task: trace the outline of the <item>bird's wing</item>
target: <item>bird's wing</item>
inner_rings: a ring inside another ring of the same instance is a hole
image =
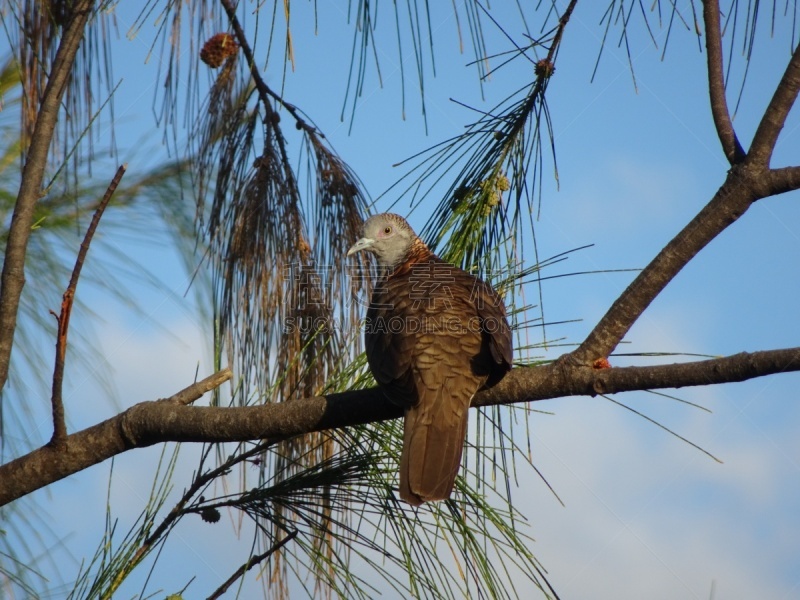
[[[502,302],[489,285],[459,269],[435,259],[387,278],[376,290],[368,314],[365,342],[368,360],[375,379],[391,400],[406,407],[403,449],[400,468],[400,496],[411,504],[449,498],[459,469],[467,428],[469,406],[474,393],[489,379],[499,380],[511,365],[511,337]]]
[[[480,357],[483,362],[480,367],[488,372],[489,376],[487,385],[491,386],[498,382],[511,367],[513,360],[513,346],[511,330],[509,326],[505,307],[501,298],[490,285],[475,277],[475,284],[472,295],[474,304],[481,323],[481,329],[484,336],[484,354]]]
[[[375,289],[365,325],[365,349],[370,369],[376,381],[392,401],[402,406],[407,406],[417,402],[415,390],[411,376],[411,371],[414,359],[414,348],[416,344],[416,336],[408,326],[406,316],[409,300],[401,282],[388,282],[384,281]]]

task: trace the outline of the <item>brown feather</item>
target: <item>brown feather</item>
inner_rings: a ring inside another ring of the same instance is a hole
[[[378,285],[368,312],[367,355],[373,373],[385,392],[392,400],[405,406],[404,443],[400,471],[400,497],[410,503],[445,499],[450,496],[459,467],[466,434],[468,410],[472,395],[490,379],[497,382],[511,365],[510,335],[503,306],[489,285],[429,254],[427,262],[406,263]],[[488,333],[486,325],[490,321],[493,327]]]
[[[498,294],[483,281],[435,256],[420,239],[412,234],[404,261],[382,276],[375,287],[367,314],[365,337],[366,352],[371,371],[382,390],[390,400],[405,407],[404,437],[400,468],[400,497],[414,506],[426,501],[447,499],[451,494],[460,465],[467,429],[469,404],[476,391],[499,381],[512,366],[512,340],[504,306]],[[385,215],[393,220],[387,222],[410,229],[401,217]]]

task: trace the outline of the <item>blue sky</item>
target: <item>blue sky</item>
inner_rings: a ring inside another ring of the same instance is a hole
[[[528,518],[535,551],[563,598],[710,598],[790,598],[800,589],[800,447],[797,373],[723,386],[682,390],[676,395],[712,409],[712,415],[644,392],[616,398],[644,412],[721,458],[723,465],[603,398],[562,398],[533,406],[554,414],[530,416],[533,459],[567,505],[560,506],[532,471],[523,473],[515,495]],[[638,88],[634,90],[624,49],[607,44],[594,84],[590,80],[603,32],[597,5],[581,2],[568,28],[548,95],[558,156],[560,186],[545,178],[541,217],[535,224],[541,257],[591,243],[552,273],[642,267],[708,201],[724,179],[727,167],[713,129],[705,87],[704,58],[691,32],[675,31],[663,63],[664,29],[655,29],[658,48],[639,29],[630,46]],[[451,6],[431,7],[438,77],[426,76],[427,136],[421,119],[413,63],[406,64],[406,120],[401,119],[399,66],[389,14],[381,14],[379,46],[383,89],[370,70],[352,128],[339,120],[351,41],[344,7],[321,5],[317,36],[310,18],[312,5],[291,5],[296,71],[287,75],[285,95],[312,117],[375,198],[402,173],[390,165],[462,130],[475,115],[449,101],[453,97],[486,110],[532,75],[532,65],[521,62],[494,74],[481,99],[469,53],[459,54]],[[657,299],[627,336],[622,352],[670,351],[719,355],[797,345],[799,337],[800,196],[796,192],[760,202],[697,257]],[[80,288],[89,304],[103,307],[95,327],[101,348],[114,369],[120,407],[171,394],[191,382],[198,367],[201,375],[210,373],[207,328],[189,298],[182,298],[189,279],[157,230],[151,240],[104,240],[133,255],[167,283],[167,291],[142,290],[136,301],[149,318],[138,316],[94,289]],[[114,74],[122,80],[116,100],[117,136],[131,172],[165,159],[161,133],[152,122],[152,97],[159,88],[157,54],[144,64],[154,31],[150,23],[132,41],[124,37],[135,15],[129,6],[119,6],[119,38],[114,44]],[[186,519],[166,546],[169,557],[155,570],[150,587],[175,593],[195,574],[187,598],[208,593],[248,555],[249,536],[235,537],[237,522],[226,518],[215,528]],[[72,577],[82,556],[91,556],[102,532],[109,465],[104,463],[35,494],[38,502],[56,516],[51,527],[61,543],[61,577]],[[630,273],[609,273],[557,279],[544,284],[544,309],[548,321],[581,320],[549,329],[549,336],[579,343],[634,275]],[[735,124],[745,147],[789,57],[789,28],[781,22],[773,38],[762,18],[759,42]],[[133,523],[149,485],[158,449],[145,449],[117,458],[112,489],[113,505],[123,530]],[[69,372],[67,405],[73,428],[88,426],[118,411],[93,382],[94,373],[76,368]],[[775,166],[798,163],[800,120],[792,113],[777,148]],[[189,479],[197,448],[184,447],[175,486],[179,490]],[[523,40],[516,16],[498,11],[511,36]],[[279,59],[264,72],[269,85],[280,87]],[[612,365],[649,364],[658,359],[611,357]],[[425,221],[425,210],[416,209],[409,220],[419,230]],[[43,402],[41,440],[49,434],[49,417]],[[490,50],[502,37],[487,23]],[[409,202],[401,197],[392,210],[407,214]],[[137,593],[144,579],[136,578],[123,596]],[[385,198],[375,208],[385,210],[394,198]],[[86,323],[76,316],[73,328]]]

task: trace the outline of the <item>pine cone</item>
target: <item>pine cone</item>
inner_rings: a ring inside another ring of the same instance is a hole
[[[233,36],[227,33],[220,33],[213,36],[207,40],[200,52],[200,57],[202,61],[212,68],[217,68],[221,66],[226,59],[236,54],[238,50],[238,45]]]
[[[204,522],[211,523],[215,523],[219,521],[221,517],[220,513],[217,509],[212,507],[208,507],[203,509],[200,514]]]

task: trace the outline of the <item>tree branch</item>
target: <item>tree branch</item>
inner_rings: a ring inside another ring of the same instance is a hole
[[[303,129],[313,134],[325,137],[319,130],[309,124],[293,104],[287,103],[282,96],[271,89],[266,83],[260,73],[247,37],[236,15],[236,8],[230,0],[220,0],[220,3],[225,11],[249,68],[262,104],[270,116],[274,112],[269,103],[269,97],[273,98],[295,118],[298,129]]]
[[[79,250],[68,287],[63,296],[60,314],[56,316],[58,327],[56,343],[56,354],[51,399],[54,428],[50,444],[56,446],[62,445],[67,435],[63,401],[62,397],[63,379],[66,355],[68,328],[76,290],[81,271],[93,237],[103,213],[126,170],[127,165],[122,165],[118,169],[94,213]]]
[[[720,23],[720,9],[718,0],[703,0],[703,16],[706,34],[707,66],[712,116],[725,155],[731,165],[739,162],[744,158],[745,153],[734,130],[726,98],[723,68],[723,56]]]
[[[545,367],[515,369],[493,388],[476,394],[471,406],[485,406],[543,400],[572,395],[585,396],[657,389],[677,388],[738,382],[773,374],[800,371],[800,347],[785,349],[739,353],[731,356],[699,361],[642,367],[638,366],[600,369],[571,365],[559,360]]]
[[[795,168],[769,170],[769,163],[777,138],[800,91],[800,45],[797,46],[771,101],[762,118],[749,151],[743,158],[730,118],[725,98],[718,0],[705,0],[704,17],[707,33],[709,87],[714,121],[726,155],[733,166],[723,184],[713,198],[698,214],[640,273],[609,309],[583,342],[567,359],[576,364],[591,365],[596,359],[607,357],[617,346],[643,312],[665,287],[695,255],[745,212],[754,201],[798,188],[800,176]]]
[[[85,28],[94,5],[93,0],[76,0],[71,8],[71,16],[66,26],[54,60],[40,106],[22,174],[20,187],[9,229],[0,281],[0,391],[4,387],[7,380],[21,294],[25,283],[24,266],[35,207],[42,194],[42,185],[50,146],[55,129],[62,99]]]
[[[242,565],[221,585],[209,596],[207,600],[214,600],[222,596],[227,590],[232,585],[248,571],[279,550],[298,535],[299,530],[293,530],[285,537],[276,543],[264,553],[251,557],[247,562]]]
[[[180,416],[148,407],[181,407],[200,398],[203,394],[214,389],[232,377],[230,369],[224,369],[186,388],[166,399],[139,404],[112,418],[69,436],[57,447],[46,445],[0,467],[0,506],[47,485],[135,447],[144,447],[153,443],[132,443],[129,431],[128,418],[143,408],[145,415],[160,414],[162,418],[173,419]],[[171,422],[166,428],[179,427],[179,423]]]
[[[611,354],[638,318],[667,285],[693,257],[746,211],[754,201],[771,194],[769,170],[758,166],[742,163],[733,167],[729,172],[726,180],[712,199],[683,230],[676,235],[641,272],[613,304],[579,347],[568,356],[574,362],[590,366],[596,359],[606,357]]]
[[[187,406],[176,398],[196,398],[231,378],[231,372],[225,369],[166,400],[141,403],[114,417],[87,429],[70,435],[60,450],[45,446],[0,467],[0,507],[35,490],[131,449],[169,441],[182,442],[227,442],[265,439],[278,440],[313,432],[399,418],[403,409],[392,404],[375,388],[294,400],[290,402],[231,408]],[[655,366],[596,369],[560,361],[541,367],[513,369],[495,388],[475,394],[473,407],[526,402],[576,395],[593,395],[649,389],[673,388],[739,381],[771,374],[800,370],[800,348],[736,354],[730,357],[687,363]]]
[[[800,189],[800,167],[795,166],[769,170],[770,184],[773,194],[779,194]]]
[[[785,123],[787,116],[795,102],[800,91],[800,44],[798,44],[755,133],[748,155],[753,160],[760,165],[768,166],[778,137]]]

